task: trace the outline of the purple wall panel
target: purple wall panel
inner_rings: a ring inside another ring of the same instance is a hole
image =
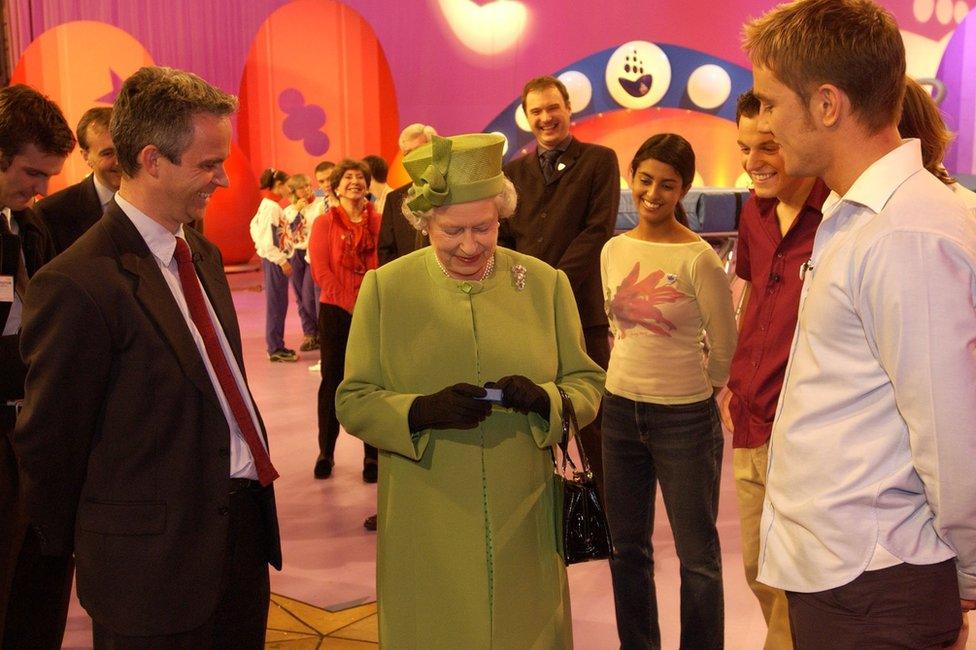
[[[604,0],[523,0],[529,19],[516,46],[504,54],[488,57],[476,54],[456,37],[442,11],[442,5],[462,6],[474,12],[492,3],[480,0],[346,0],[346,4],[360,13],[373,27],[386,52],[393,74],[402,125],[416,121],[432,122],[441,132],[451,133],[481,129],[519,94],[523,82],[531,77],[561,69],[593,53],[636,39],[685,46],[742,66],[748,64],[739,47],[741,23],[777,4],[774,0],[743,0],[719,3],[649,0],[638,2],[608,2]],[[286,0],[57,0],[6,0],[12,25],[12,51],[15,61],[33,38],[49,28],[71,20],[97,20],[116,25],[143,43],[157,63],[191,70],[228,91],[237,92],[249,46],[263,20]],[[906,28],[931,38],[940,38],[956,26],[931,19],[921,23],[913,17],[913,0],[888,0],[884,2]],[[329,75],[329,62],[309,60],[309,68]],[[314,38],[316,26],[310,24],[307,33],[294,35],[298,38]]]

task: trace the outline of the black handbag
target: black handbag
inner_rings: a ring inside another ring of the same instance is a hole
[[[562,438],[558,445],[562,458],[561,463],[557,462],[556,450],[552,451],[553,457],[557,547],[566,565],[594,560],[610,559],[613,549],[610,531],[602,503],[593,479],[593,475],[584,451],[577,439],[579,428],[572,403],[563,390],[559,389],[562,402]],[[580,469],[574,463],[568,449],[571,438],[575,442],[580,460]],[[566,470],[568,464],[572,472],[567,477]]]

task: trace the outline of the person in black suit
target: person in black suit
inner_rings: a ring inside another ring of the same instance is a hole
[[[111,107],[94,107],[84,113],[75,131],[81,153],[92,172],[81,181],[43,199],[36,204],[35,209],[52,234],[57,252],[63,252],[102,216],[105,207],[119,187],[121,180],[121,175],[109,127],[112,111]]]
[[[102,219],[34,277],[25,307],[21,348],[28,368],[25,403],[12,442],[20,462],[26,502],[43,554],[75,553],[78,598],[93,620],[94,647],[263,647],[270,594],[268,565],[282,566],[272,481],[278,476],[269,457],[264,426],[246,383],[238,324],[219,249],[187,225],[203,213],[214,190],[229,185],[224,163],[230,153],[231,120],[238,101],[191,74],[169,68],[143,67],[124,82],[113,109],[111,129],[124,179]]]
[[[42,558],[37,553],[36,540],[28,534],[28,524],[19,486],[17,462],[10,443],[24,391],[26,369],[19,354],[19,340],[28,281],[54,254],[53,244],[46,228],[29,207],[36,195],[46,193],[49,179],[60,172],[74,145],[74,138],[59,108],[52,101],[23,84],[0,89],[0,279],[0,484],[0,641],[3,647],[58,648],[63,635],[70,592],[72,567],[70,557]],[[50,411],[56,408],[53,401],[45,405]]]
[[[502,221],[498,244],[536,257],[565,272],[573,288],[583,328],[587,354],[605,370],[609,361],[609,329],[602,292],[599,260],[602,248],[613,234],[620,198],[619,165],[613,150],[599,145],[582,143],[570,134],[571,107],[568,91],[562,82],[553,76],[531,79],[522,90],[522,106],[537,142],[536,151],[506,163],[503,171],[516,187],[520,198],[514,217]],[[602,458],[598,416],[595,422],[581,431],[580,439],[591,462],[599,491],[603,494]]]
[[[382,219],[378,242],[378,262],[380,266],[426,245],[425,238],[407,221],[402,212],[402,203],[412,183],[408,183],[388,192],[382,212]],[[428,143],[432,135],[438,135],[434,127],[418,123],[414,123],[404,128],[399,137],[398,143],[403,156]],[[368,519],[366,527],[371,527]]]

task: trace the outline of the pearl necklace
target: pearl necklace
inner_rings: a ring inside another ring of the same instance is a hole
[[[492,274],[494,267],[494,253],[489,258],[482,275],[479,279],[479,281],[483,281]],[[453,278],[442,264],[435,252],[435,260],[438,266],[447,278],[454,280],[457,278]]]

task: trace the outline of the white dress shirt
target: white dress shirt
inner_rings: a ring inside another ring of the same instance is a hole
[[[22,318],[23,304],[19,295],[14,291],[13,300],[9,310],[6,322],[3,324],[2,335],[7,336],[15,334],[20,330]],[[10,230],[13,235],[19,235],[19,227],[17,222],[13,219],[10,208],[3,208],[0,212],[0,217],[6,221]],[[19,250],[19,253],[23,259],[22,246]]]
[[[817,592],[847,584],[866,570],[903,562],[924,566],[956,557],[961,597],[976,598],[976,226],[952,191],[923,169],[918,140],[908,140],[865,170],[843,198],[833,193],[825,203],[801,297],[798,324],[770,443],[766,497],[762,521],[759,581],[796,592]]]
[[[103,184],[97,176],[93,172],[92,176],[97,195],[104,213],[106,206],[115,194],[115,191]]]
[[[127,201],[120,195],[116,195],[116,202],[140,233],[156,260],[162,274],[184,318],[205,366],[230,429],[230,478],[258,479],[257,473],[251,453],[227,401],[206,350],[203,339],[193,321],[184,297],[177,264],[174,255],[177,236],[184,239],[182,229],[175,235]],[[234,378],[243,397],[256,430],[261,431],[247,387],[219,320],[218,320],[205,290],[201,286],[207,309]],[[262,445],[267,445],[262,437]]]

